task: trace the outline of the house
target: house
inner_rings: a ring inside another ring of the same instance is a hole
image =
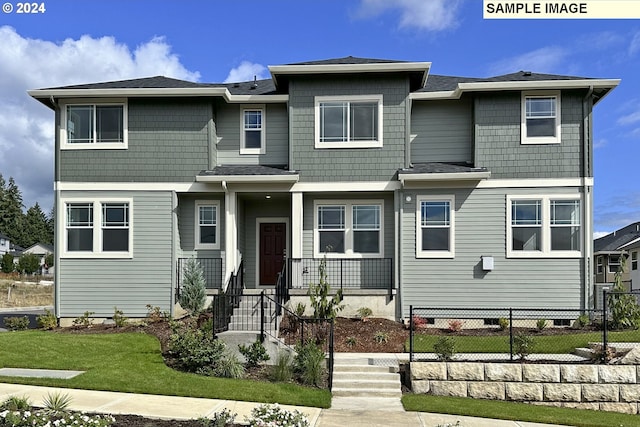
[[[37,243],[23,250],[22,254],[33,254],[37,256],[39,260],[40,266],[40,272],[43,274],[53,274],[53,266],[47,265],[46,260],[47,256],[54,253],[54,249],[53,245],[48,244],[44,243]]]
[[[613,285],[615,274],[621,266],[623,257],[625,259],[625,268],[622,274],[622,280],[627,290],[640,290],[640,274],[638,268],[638,255],[640,252],[640,222],[636,222],[626,226],[607,235],[594,240],[595,285],[597,290],[603,287],[609,288]]]
[[[145,316],[147,304],[172,311],[185,259],[198,257],[212,292],[240,282],[247,293],[273,288],[282,276],[293,298],[302,298],[309,283],[317,280],[319,266],[325,258],[329,284],[344,289],[349,311],[367,305],[376,314],[399,319],[408,317],[410,306],[585,308],[593,304],[592,263],[592,108],[620,83],[616,80],[520,72],[487,78],[468,78],[431,74],[431,63],[349,57],[268,67],[272,78],[227,84],[204,84],[159,77],[31,90],[29,94],[54,112],[55,127],[56,273],[56,316],[70,319],[88,311],[107,318],[116,306],[130,317]]]
[[[10,252],[11,251],[11,247],[10,238],[4,234],[0,233],[0,256]]]

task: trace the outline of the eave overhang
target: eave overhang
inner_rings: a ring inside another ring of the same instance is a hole
[[[404,187],[405,182],[422,182],[429,181],[427,182],[440,181],[479,181],[489,179],[491,175],[491,171],[479,171],[475,172],[466,172],[434,173],[399,173],[398,178]]]

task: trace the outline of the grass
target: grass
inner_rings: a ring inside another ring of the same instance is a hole
[[[537,335],[536,332],[530,332],[535,344],[534,353],[567,354],[573,352],[574,348],[588,347],[588,342],[602,342],[602,332],[578,332],[574,334],[550,335]],[[451,334],[450,337],[454,340],[456,353],[509,353],[509,335],[495,336],[462,336]],[[433,345],[438,341],[439,335],[417,334],[414,337],[414,352],[433,352]],[[609,342],[640,342],[640,329],[631,331],[609,332],[608,337]],[[409,340],[405,344],[405,350],[409,351]]]
[[[625,427],[638,426],[639,422],[638,415],[623,414],[619,413],[540,406],[522,403],[482,400],[465,398],[407,394],[401,398],[406,411],[428,412],[498,419],[523,421],[541,423],[558,424],[585,427]]]
[[[129,333],[84,335],[35,331],[0,333],[0,367],[84,370],[84,374],[68,380],[35,378],[0,377],[1,382],[60,387],[150,394],[184,396],[287,404],[328,408],[332,397],[330,391],[284,383],[275,383],[207,377],[175,371],[164,364],[158,340],[154,337],[143,333]]]
[[[10,280],[0,279],[0,308],[22,307],[41,306],[46,306],[53,305],[54,295],[54,286],[39,285],[35,283],[25,282],[17,282]]]

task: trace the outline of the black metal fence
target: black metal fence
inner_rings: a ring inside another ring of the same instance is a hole
[[[194,258],[198,262],[202,269],[205,281],[205,287],[208,289],[222,289],[223,278],[222,275],[222,258]],[[177,267],[177,281],[176,298],[178,297],[184,281],[184,268],[190,258],[178,258]]]
[[[629,347],[622,342],[640,342],[640,308],[637,304],[639,293],[618,293],[605,291],[603,295],[604,307],[596,310],[525,308],[439,308],[410,307],[410,328],[409,351],[411,360],[516,360],[570,362],[606,362],[616,356],[616,352]]]
[[[341,259],[293,258],[288,260],[288,279],[290,288],[306,288],[312,283],[317,283],[320,278],[320,264],[326,261],[326,270],[327,280],[333,288],[346,289],[378,289],[391,290],[393,286],[393,260],[389,258],[359,258]]]

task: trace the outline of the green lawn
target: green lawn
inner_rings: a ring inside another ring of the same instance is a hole
[[[154,337],[143,333],[91,334],[84,335],[36,331],[0,333],[0,367],[84,370],[84,374],[70,380],[0,377],[1,382],[74,388],[151,394],[184,396],[288,404],[329,408],[331,398],[330,391],[282,383],[274,383],[206,377],[175,371],[164,364],[158,340]]]
[[[547,353],[564,354],[571,353],[575,348],[588,347],[588,342],[602,342],[602,332],[593,332],[557,335],[538,335],[533,331],[529,335],[533,337],[535,342],[534,353]],[[447,336],[452,338],[455,342],[455,348],[457,353],[509,353],[509,335],[493,336],[463,336],[452,334]],[[414,337],[414,352],[433,352],[433,345],[441,336],[417,333]],[[609,332],[608,337],[609,342],[640,342],[640,330]],[[409,351],[409,340],[405,345],[405,350]]]
[[[466,398],[445,397],[426,395],[409,395],[403,396],[402,401],[405,409],[409,411],[429,412],[510,420],[514,420],[585,427],[627,427],[638,426],[640,422],[639,416],[635,415],[595,411],[539,406],[521,403],[481,400]]]

